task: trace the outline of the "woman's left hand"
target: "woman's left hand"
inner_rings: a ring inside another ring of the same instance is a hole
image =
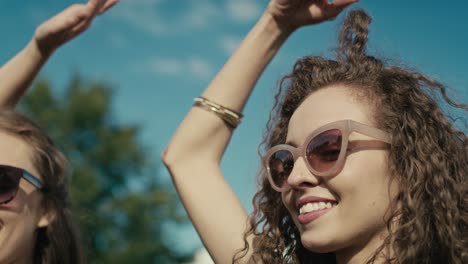
[[[342,12],[346,8],[359,0],[334,0],[332,3],[331,0],[271,0],[266,10],[266,13],[271,15],[280,27],[284,29],[295,30],[303,26],[318,24],[325,21],[332,20]]]
[[[60,46],[77,36],[88,28],[95,17],[104,13],[116,4],[117,4],[119,0],[89,0],[87,4],[75,4],[41,24],[36,30],[33,39],[42,56],[47,56],[54,52]]]

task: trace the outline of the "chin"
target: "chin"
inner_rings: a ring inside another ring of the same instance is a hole
[[[328,238],[320,239],[320,236],[314,236],[314,234],[302,234],[301,237],[301,242],[304,248],[308,250],[309,251],[316,253],[327,253],[334,252],[340,249],[340,246],[334,241],[330,240],[330,239],[329,235]]]
[[[336,251],[336,247],[334,247],[330,245],[324,245],[310,244],[302,243],[305,249],[306,249],[309,251],[316,253],[321,253],[319,254],[334,252]]]

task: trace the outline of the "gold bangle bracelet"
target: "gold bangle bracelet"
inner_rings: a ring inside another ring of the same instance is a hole
[[[235,128],[241,123],[243,116],[242,114],[230,109],[220,105],[203,97],[198,97],[194,99],[194,106],[199,107],[207,111],[215,113],[218,117],[219,117],[229,126],[234,129]]]

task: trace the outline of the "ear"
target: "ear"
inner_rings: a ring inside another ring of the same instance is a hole
[[[55,219],[56,217],[56,213],[51,210],[46,210],[48,211],[43,212],[40,217],[37,224],[37,228],[42,228],[46,227],[52,223]]]

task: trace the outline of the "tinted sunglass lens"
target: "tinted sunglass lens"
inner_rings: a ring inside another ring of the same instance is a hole
[[[291,152],[286,150],[281,150],[276,152],[270,157],[269,162],[269,172],[274,185],[278,188],[282,188],[291,172],[293,168],[294,164],[294,160],[293,156]]]
[[[306,151],[307,159],[311,167],[315,170],[319,172],[325,172],[331,169],[336,163],[340,154],[342,143],[342,132],[338,129],[334,129],[332,130],[328,130],[314,137],[310,142],[307,147]]]
[[[8,168],[4,168],[0,167],[0,204],[3,203],[7,202],[12,199],[15,195],[18,189],[19,181],[21,177],[21,174],[18,175],[18,172],[16,172]]]

